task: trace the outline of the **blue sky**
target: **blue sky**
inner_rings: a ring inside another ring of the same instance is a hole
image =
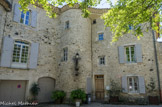
[[[110,8],[109,3],[108,5],[107,0],[102,0],[101,3],[95,8]],[[116,0],[111,0],[113,4],[114,4]]]
[[[94,8],[110,8],[109,3],[108,5],[107,0],[102,0],[98,6]],[[114,4],[116,0],[111,0],[113,4]],[[58,6],[61,7],[63,6]]]

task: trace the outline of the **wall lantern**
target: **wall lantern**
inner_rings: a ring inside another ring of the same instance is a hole
[[[74,59],[75,67],[74,65],[75,69],[74,67],[75,71],[75,75],[78,76],[79,67],[78,64],[80,59],[81,59],[79,55],[79,53],[76,53],[75,57],[74,55]]]

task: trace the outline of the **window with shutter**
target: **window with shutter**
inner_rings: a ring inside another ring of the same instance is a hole
[[[26,25],[31,25],[31,11],[27,11],[25,14],[22,10],[21,13],[20,23],[22,23]]]
[[[11,67],[18,68],[27,68],[28,61],[29,51],[29,43],[22,41],[15,41],[14,46],[12,59],[12,63]]]
[[[140,44],[136,44],[136,45],[123,46],[119,46],[118,48],[119,50],[119,63],[137,63],[142,62],[142,52],[141,45]]]
[[[135,62],[135,46],[126,46],[125,49],[126,61],[127,63],[131,63]]]
[[[122,79],[122,84],[123,92],[128,93],[140,93],[144,94],[145,92],[145,86],[144,77],[140,76],[123,76]]]
[[[14,39],[12,37],[8,36],[4,36],[3,39],[2,51],[1,56],[1,64],[0,62],[1,67],[5,67],[20,68],[26,69],[27,68],[33,69],[37,67],[37,61],[38,57],[39,45],[38,43],[33,43],[29,44],[28,42],[16,40],[15,42]],[[30,55],[29,53],[30,51]]]
[[[14,12],[14,16],[13,20],[19,23],[21,23],[29,26],[36,27],[37,23],[37,12],[33,10],[30,10],[25,13],[24,12],[19,10],[20,6],[19,4],[15,4]]]
[[[131,76],[127,78],[128,89],[130,93],[138,93],[139,92],[139,88],[138,77],[136,76]]]

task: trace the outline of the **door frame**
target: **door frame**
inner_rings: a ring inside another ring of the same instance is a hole
[[[94,89],[95,100],[102,100],[100,101],[104,100],[105,96],[105,91],[104,86],[105,88],[104,82],[105,84],[104,79],[104,74],[97,74],[95,75],[94,76],[94,87],[95,91]],[[103,99],[97,99],[96,92],[96,82],[97,76],[103,77],[101,78],[97,78],[99,79],[103,79]]]

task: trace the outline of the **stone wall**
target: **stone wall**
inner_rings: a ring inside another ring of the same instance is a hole
[[[110,79],[114,79],[121,87],[121,76],[143,76],[145,81],[145,86],[150,83],[150,79],[152,76],[157,84],[157,75],[153,43],[152,34],[151,32],[144,32],[144,36],[139,40],[131,34],[127,34],[122,37],[115,43],[111,43],[112,37],[112,33],[109,28],[104,28],[104,21],[100,17],[101,14],[96,13],[100,10],[90,9],[95,12],[88,18],[83,18],[81,15],[81,10],[76,8],[69,9],[63,8],[62,13],[58,17],[54,19],[50,19],[46,14],[44,10],[40,8],[35,8],[31,6],[29,8],[37,11],[37,24],[36,28],[15,22],[14,23],[13,18],[14,5],[18,1],[14,0],[12,6],[12,11],[7,13],[1,5],[0,8],[0,43],[2,48],[2,37],[10,35],[12,38],[17,39],[24,40],[30,42],[36,42],[40,44],[39,51],[38,64],[37,69],[26,69],[0,68],[0,80],[27,80],[28,82],[26,94],[26,100],[29,95],[30,97],[29,91],[30,87],[33,82],[37,82],[39,78],[44,77],[50,77],[56,79],[56,89],[64,90],[68,96],[73,89],[81,88],[86,91],[86,79],[91,76],[93,83],[93,88],[92,94],[95,99],[95,75],[104,75],[104,86],[105,92],[104,96],[107,97],[106,86],[110,86]],[[119,46],[130,45],[134,45],[136,44],[140,44],[142,48],[142,57],[143,61],[140,63],[129,63],[121,64],[119,63],[118,48]],[[75,75],[74,62],[74,57],[78,52],[81,58],[79,61],[79,72],[78,76]],[[68,48],[68,61],[63,61],[63,48]],[[105,56],[106,65],[99,65],[99,56]],[[102,32],[104,33],[104,40],[98,42],[98,33]],[[139,96],[144,96],[147,94],[137,94],[128,93],[126,96],[130,95]],[[65,30],[66,21],[69,21],[69,28]],[[96,19],[96,24],[93,24],[93,19]],[[160,53],[161,45],[159,45],[159,52]],[[161,64],[160,61],[159,59],[159,64]],[[160,60],[160,54],[159,54],[159,58]],[[160,71],[162,70],[160,66]]]
[[[93,79],[95,75],[104,75],[104,79],[105,95],[106,97],[106,86],[110,86],[110,79],[112,79],[121,84],[121,77],[124,76],[143,76],[145,80],[145,86],[150,83],[150,78],[153,77],[155,81],[156,85],[156,87],[158,87],[157,82],[158,84],[157,78],[157,74],[155,62],[154,48],[153,45],[152,33],[150,32],[144,32],[144,37],[143,37],[139,40],[137,40],[137,38],[131,34],[127,34],[120,38],[119,39],[116,43],[112,43],[111,45],[112,35],[112,34],[109,27],[104,29],[104,21],[99,18],[96,19],[96,24],[93,24],[92,27],[92,43],[93,67],[92,65],[93,71]],[[142,48],[142,56],[143,62],[141,63],[130,63],[120,64],[119,61],[119,55],[118,48],[119,46],[128,45],[134,45],[136,44],[141,44]],[[98,57],[101,56],[105,56],[106,64],[104,65],[99,65],[99,61]],[[104,33],[104,40],[100,41],[98,39],[98,33],[99,33],[102,32]],[[94,80],[93,89],[93,94],[95,97],[95,82]],[[132,94],[135,96],[140,96],[143,94]],[[131,93],[127,95],[132,95]]]
[[[19,23],[13,21],[14,6],[17,1],[18,0],[14,0],[13,4],[12,5],[12,11],[6,13],[2,6],[0,6],[0,42],[2,41],[2,37],[10,35],[12,38],[22,40],[28,41],[29,43],[34,42],[40,43],[39,44],[39,49],[38,64],[37,69],[21,69],[5,68],[1,67],[0,70],[0,79],[3,80],[28,80],[28,82],[26,94],[26,98],[28,98],[29,94],[29,90],[31,85],[33,82],[37,82],[39,78],[44,77],[50,77],[59,80],[58,78],[58,74],[59,70],[58,69],[58,65],[60,60],[58,56],[59,56],[60,32],[58,27],[59,23],[58,18],[54,19],[50,19],[47,15],[46,17],[46,12],[40,8],[35,8],[31,6],[29,8],[37,11],[37,24],[36,28]],[[2,43],[0,43],[1,45],[0,47],[2,47]],[[58,83],[56,80],[56,84]]]
[[[91,76],[92,72],[91,71],[91,22],[89,18],[83,18],[81,15],[81,10],[77,9],[72,9],[67,11],[66,11],[60,15],[60,24],[61,38],[60,46],[61,52],[61,60],[63,57],[63,48],[68,48],[68,61],[66,62],[62,61],[60,64],[60,70],[61,74],[60,75],[61,78],[59,86],[62,87],[64,87],[64,90],[69,93],[74,89],[79,88],[85,89],[86,87],[86,78],[90,76]],[[77,54],[75,53],[79,53],[81,59],[79,61],[79,72],[78,76],[75,76],[75,72],[74,65],[75,65],[74,60],[74,56]],[[65,25],[66,21],[69,21],[69,28],[67,29],[65,29]]]

